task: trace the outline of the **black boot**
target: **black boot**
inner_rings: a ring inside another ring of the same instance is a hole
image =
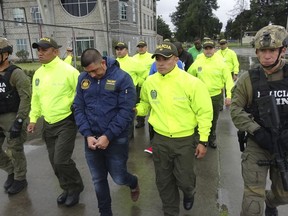
[[[9,194],[11,195],[16,194],[23,190],[27,185],[28,184],[26,179],[22,180],[14,180],[14,181],[10,188],[7,190],[8,194]]]
[[[14,173],[13,173],[9,175],[8,176],[6,182],[5,180],[4,187],[5,191],[6,191],[10,188],[14,181]]]
[[[276,207],[274,207],[272,208],[266,205],[265,214],[265,216],[278,216],[278,211]]]

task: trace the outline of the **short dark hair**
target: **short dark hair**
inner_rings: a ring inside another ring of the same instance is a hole
[[[90,65],[92,63],[96,63],[101,62],[101,61],[103,58],[99,51],[97,49],[93,48],[89,48],[85,50],[84,50],[81,56],[81,65],[82,67],[86,67]]]

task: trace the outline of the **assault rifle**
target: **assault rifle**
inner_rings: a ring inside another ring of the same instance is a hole
[[[260,120],[261,120],[263,125],[262,126],[269,130],[271,134],[274,153],[274,158],[270,161],[260,160],[256,163],[260,166],[267,166],[274,165],[278,167],[281,176],[283,187],[285,191],[288,191],[288,166],[287,155],[284,148],[281,143],[280,144],[277,140],[280,135],[280,120],[277,106],[275,97],[273,95],[269,95],[267,96],[261,97],[255,102],[257,102]]]

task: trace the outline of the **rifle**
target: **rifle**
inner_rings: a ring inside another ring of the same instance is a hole
[[[274,165],[278,167],[280,173],[283,186],[284,190],[288,192],[288,162],[286,158],[286,154],[283,146],[276,140],[279,138],[280,134],[280,120],[277,106],[275,97],[273,95],[269,95],[267,96],[263,96],[256,100],[258,106],[259,116],[261,121],[263,125],[262,126],[269,130],[271,134],[272,138],[272,142],[274,150],[274,159],[270,161],[260,160],[256,163],[260,166],[267,166]]]

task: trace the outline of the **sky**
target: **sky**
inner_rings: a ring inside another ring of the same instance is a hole
[[[169,25],[171,30],[173,31],[174,27],[169,16],[172,13],[176,11],[176,6],[178,6],[178,0],[159,0],[161,1],[157,1],[157,11],[158,15],[162,16],[163,20]],[[217,0],[218,4],[219,7],[217,11],[214,11],[214,13],[223,24],[222,32],[223,30],[224,32],[227,21],[231,18],[231,16],[227,14],[233,9],[235,5],[237,0]]]

